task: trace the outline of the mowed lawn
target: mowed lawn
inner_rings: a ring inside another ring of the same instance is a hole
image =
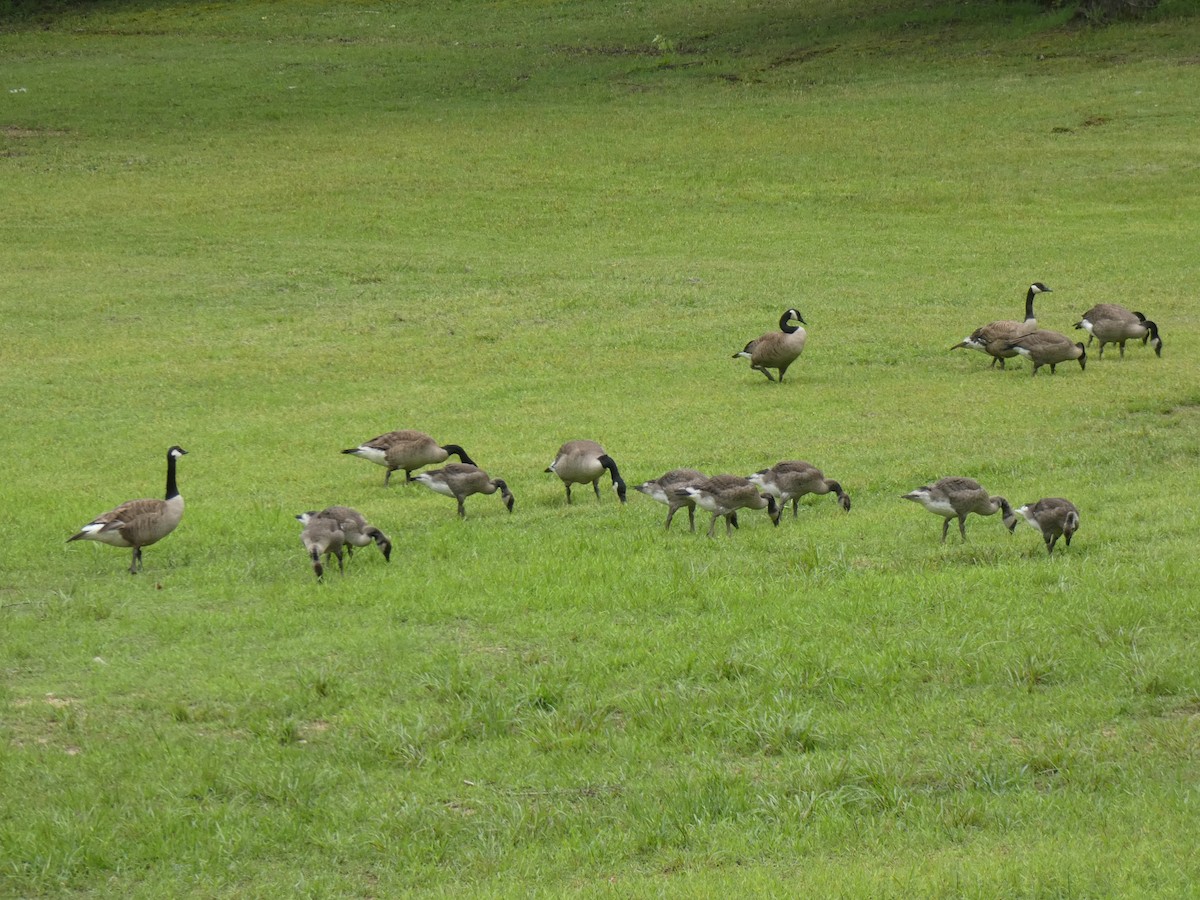
[[[0,564],[0,894],[174,897],[472,895],[1181,896],[1195,889],[1200,736],[1197,469],[1199,450],[1200,23],[1189,3],[1170,0],[1141,22],[1094,29],[1023,4],[481,2],[380,4],[283,1],[209,4],[102,3],[3,23],[0,33],[0,373],[5,541]],[[732,536],[699,511],[696,533],[632,487],[679,465],[743,476],[783,459],[809,459],[847,489],[853,508],[811,496],[773,528],[765,513],[744,511]],[[1040,372],[951,347],[987,321],[1022,318],[1025,289],[1039,280],[1038,324],[1065,333],[1093,303],[1119,302],[1159,323],[1163,357],[1137,342]],[[496,494],[454,502],[339,451],[399,427],[461,445],[517,497],[510,516]],[[1050,558],[1032,528],[971,516],[965,543],[901,494],[946,475],[969,476],[1016,505],[1062,495],[1080,508],[1080,532]],[[184,520],[129,576],[130,551],[65,539],[122,500],[163,495],[166,448],[179,443]],[[318,584],[301,546],[295,514],[337,503],[358,507],[395,542],[390,563],[369,547]],[[628,504],[578,485],[571,506],[549,465],[562,442],[601,441],[630,486]],[[808,347],[780,385],[731,357],[792,307],[808,322]]]

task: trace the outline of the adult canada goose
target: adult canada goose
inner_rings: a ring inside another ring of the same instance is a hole
[[[1080,520],[1077,508],[1068,500],[1061,498],[1044,498],[1034,503],[1021,506],[1015,511],[1031,526],[1040,532],[1046,545],[1048,554],[1052,555],[1056,543],[1060,536],[1065,537],[1066,545],[1070,546],[1072,536],[1078,529]],[[1014,528],[1018,520],[1014,520],[1009,531]]]
[[[949,349],[967,348],[979,350],[993,357],[991,367],[995,367],[998,360],[1002,369],[1006,366],[1005,360],[1017,355],[1016,351],[1011,349],[1009,345],[1019,337],[1033,332],[1038,328],[1033,305],[1036,294],[1053,291],[1041,282],[1034,282],[1028,289],[1025,307],[1026,311],[1024,321],[1004,320],[993,322],[979,328],[961,342]]]
[[[1038,330],[1020,338],[1008,346],[1014,351],[1030,359],[1033,364],[1031,376],[1035,376],[1039,368],[1044,365],[1049,365],[1054,375],[1058,363],[1077,359],[1083,371],[1086,367],[1086,350],[1083,342],[1072,342],[1070,338],[1057,332],[1045,330]]]
[[[571,484],[591,483],[598,500],[600,496],[599,479],[604,472],[608,471],[621,503],[626,503],[626,485],[619,472],[615,463],[600,444],[589,440],[575,440],[562,444],[554,461],[544,471],[556,474],[564,483],[568,504],[572,502]]]
[[[825,478],[822,471],[806,461],[781,461],[769,469],[765,469],[748,476],[749,480],[779,499],[781,506],[785,507],[790,499],[793,506],[794,518],[798,515],[798,499],[807,494],[836,494],[838,503],[845,512],[851,509],[850,498],[837,481]]]
[[[919,503],[929,511],[944,518],[941,541],[945,542],[951,519],[957,518],[962,539],[966,541],[965,522],[967,515],[974,513],[983,516],[989,516],[1002,509],[1004,524],[1011,530],[1015,522],[1015,513],[1006,499],[999,496],[989,496],[987,491],[975,480],[962,477],[945,477],[932,484],[920,487],[904,495],[903,498]]]
[[[301,540],[312,563],[313,570],[319,582],[323,580],[324,568],[320,557],[324,556],[326,564],[331,555],[336,556],[339,564],[339,572],[344,572],[343,551],[345,537],[338,520],[320,514],[314,511],[309,511],[295,516],[304,526],[301,533]]]
[[[707,476],[695,469],[682,468],[670,470],[656,479],[644,482],[636,486],[636,490],[669,507],[665,527],[669,530],[674,515],[680,509],[686,507],[688,511],[690,532],[695,532],[695,500],[690,496],[680,492],[680,489],[697,485],[707,480]]]
[[[719,517],[725,517],[727,534],[731,534],[734,516],[739,509],[766,509],[773,525],[779,525],[780,509],[774,496],[761,494],[749,480],[735,475],[717,475],[698,484],[677,489],[677,493],[692,499],[701,507],[713,513],[707,536],[714,537],[715,523]]]
[[[165,499],[140,499],[128,501],[94,519],[66,541],[92,540],[122,548],[132,548],[131,574],[136,574],[142,567],[142,548],[154,544],[172,532],[180,523],[184,509],[184,501],[177,487],[176,474],[176,460],[188,452],[178,446],[172,446],[167,452],[167,469]]]
[[[806,340],[806,332],[802,325],[807,324],[798,310],[793,308],[787,310],[781,317],[779,323],[780,331],[769,332],[746,344],[743,350],[733,354],[733,358],[748,358],[751,362],[751,368],[761,372],[771,381],[776,381],[768,369],[778,369],[779,375],[778,381],[782,383],[786,370],[802,353]],[[792,319],[797,320],[800,324],[791,324]]]
[[[324,509],[315,515],[335,520],[343,534],[345,547],[348,556],[352,556],[354,547],[365,547],[373,543],[378,546],[386,561],[390,561],[392,546],[390,539],[378,528],[369,524],[363,515],[353,508],[335,505]]]
[[[389,484],[391,472],[404,468],[407,481],[414,481],[412,471],[421,467],[443,462],[451,455],[457,455],[463,463],[473,465],[473,461],[462,447],[456,444],[439,445],[430,435],[414,430],[398,430],[381,435],[356,447],[343,450],[342,453],[354,455],[386,467],[385,486]]]
[[[1074,328],[1086,330],[1089,334],[1088,345],[1094,337],[1100,341],[1099,357],[1102,359],[1105,343],[1118,343],[1122,359],[1123,358],[1126,340],[1140,339],[1144,346],[1148,341],[1153,344],[1156,355],[1161,357],[1162,344],[1157,325],[1148,319],[1140,312],[1135,312],[1115,304],[1097,304],[1083,314],[1079,322],[1075,323]]]
[[[499,490],[509,513],[513,510],[514,498],[507,485],[502,479],[493,479],[483,470],[472,464],[452,464],[440,469],[418,474],[415,480],[425,485],[435,492],[454,497],[458,505],[458,515],[465,518],[464,499],[468,496],[479,493],[492,494]]]

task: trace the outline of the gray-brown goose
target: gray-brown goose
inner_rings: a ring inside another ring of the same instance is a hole
[[[473,461],[462,447],[454,443],[438,444],[430,435],[414,430],[397,430],[378,436],[356,447],[340,451],[386,467],[385,486],[389,484],[391,472],[404,468],[406,481],[415,481],[411,471],[427,465],[442,463],[451,455],[456,455],[464,463],[474,465]]]
[[[322,510],[316,515],[334,520],[338,525],[343,534],[346,553],[352,558],[354,548],[366,547],[373,543],[377,545],[386,561],[390,561],[392,542],[382,530],[370,524],[360,512],[350,507],[335,505]]]
[[[781,384],[788,367],[802,354],[806,341],[806,331],[801,325],[807,324],[797,309],[791,308],[782,315],[779,324],[781,330],[764,334],[746,344],[743,350],[733,354],[733,358],[748,358],[751,362],[751,368],[761,372],[771,381],[776,381],[768,369],[778,369]],[[793,319],[801,324],[791,324]]]
[[[1043,498],[1034,503],[1021,506],[1016,511],[1029,525],[1039,531],[1046,545],[1048,554],[1052,555],[1055,545],[1060,537],[1065,537],[1066,546],[1070,546],[1072,536],[1078,529],[1080,521],[1078,510],[1071,501],[1061,498]],[[1017,524],[1017,520],[1013,520],[1012,528]]]
[[[1038,330],[1020,338],[1008,346],[1015,352],[1030,359],[1033,364],[1030,376],[1035,376],[1042,365],[1050,365],[1051,374],[1055,373],[1057,364],[1073,360],[1078,360],[1081,370],[1086,370],[1086,350],[1083,342],[1074,342],[1067,336],[1057,332],[1046,330]]]
[[[154,544],[171,533],[180,523],[184,510],[184,500],[177,487],[176,474],[176,460],[188,452],[178,446],[172,446],[167,452],[167,469],[165,499],[148,498],[128,501],[94,519],[66,541],[91,540],[123,548],[132,548],[130,574],[136,574],[142,567],[142,548]]]
[[[699,506],[713,513],[707,535],[713,538],[717,519],[725,517],[727,534],[732,533],[733,519],[739,509],[766,509],[773,525],[778,525],[781,510],[773,496],[760,494],[758,490],[747,478],[726,474],[712,477],[698,484],[677,489],[680,494],[692,498]]]
[[[607,471],[621,503],[626,503],[626,485],[618,470],[617,465],[600,444],[590,440],[574,440],[565,443],[561,446],[553,462],[544,471],[556,474],[564,483],[568,504],[572,503],[571,484],[592,483],[596,498],[600,498],[599,478]]]
[[[962,539],[966,541],[965,526],[966,517],[972,513],[983,516],[990,516],[999,510],[1003,510],[1003,522],[1010,530],[1015,522],[1015,513],[1006,499],[999,496],[992,496],[975,480],[963,477],[945,477],[932,484],[920,487],[904,495],[903,498],[919,503],[927,510],[944,518],[941,541],[945,542],[951,519],[957,518]]]
[[[990,323],[977,329],[961,342],[953,346],[950,350],[962,348],[976,349],[992,357],[991,367],[995,367],[998,360],[1002,369],[1006,366],[1005,360],[1016,356],[1017,352],[1010,347],[1011,343],[1024,335],[1034,332],[1037,328],[1037,321],[1034,312],[1034,298],[1040,293],[1053,291],[1041,282],[1033,282],[1027,292],[1025,309],[1026,311],[1024,321],[1002,320]]]
[[[507,510],[511,513],[514,505],[514,498],[505,481],[501,479],[493,479],[483,470],[473,464],[452,464],[440,469],[418,474],[415,480],[423,484],[435,492],[456,498],[458,508],[458,515],[465,518],[464,498],[475,494],[491,494],[500,491]]]
[[[1141,340],[1143,344],[1151,342],[1157,356],[1161,357],[1163,344],[1156,323],[1149,320],[1140,312],[1131,311],[1117,304],[1097,304],[1087,311],[1075,325],[1075,329],[1086,330],[1089,334],[1088,345],[1096,338],[1100,341],[1098,357],[1102,359],[1106,343],[1118,343],[1120,350],[1120,355],[1123,359],[1126,340]]]
[[[656,501],[667,505],[669,509],[664,528],[669,530],[673,517],[678,510],[687,507],[690,531],[695,532],[695,500],[687,494],[680,492],[681,488],[697,485],[707,480],[707,476],[697,470],[686,468],[672,469],[658,478],[641,483],[634,488]]]
[[[345,536],[337,520],[319,514],[315,510],[296,515],[303,526],[301,534],[301,541],[311,561],[313,569],[318,581],[323,581],[324,569],[322,555],[328,564],[329,556],[336,556],[339,566],[339,572],[344,572],[343,551]]]
[[[762,470],[749,476],[749,480],[779,499],[780,505],[785,507],[790,499],[792,503],[794,518],[798,515],[798,499],[807,494],[822,495],[832,493],[836,495],[840,507],[845,511],[849,511],[851,507],[850,497],[836,480],[826,478],[821,470],[806,461],[781,461],[771,468]]]

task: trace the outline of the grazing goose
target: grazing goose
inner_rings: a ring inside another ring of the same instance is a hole
[[[765,469],[748,476],[748,480],[762,488],[780,500],[780,505],[785,507],[790,499],[793,506],[794,518],[798,515],[798,499],[807,494],[836,494],[839,504],[844,511],[850,511],[851,500],[837,481],[825,478],[822,471],[806,461],[781,461],[769,469]]]
[[[1072,536],[1078,529],[1080,520],[1077,508],[1068,500],[1061,498],[1044,498],[1034,503],[1021,506],[1015,511],[1032,527],[1040,531],[1048,551],[1051,556],[1059,536],[1065,537],[1066,545],[1070,546]],[[1018,523],[1014,518],[1010,531]]]
[[[1031,376],[1035,376],[1039,368],[1044,365],[1049,365],[1054,375],[1058,363],[1077,359],[1083,371],[1086,367],[1086,350],[1083,342],[1073,342],[1065,335],[1053,331],[1037,330],[1020,338],[1008,346],[1017,353],[1030,359],[1033,364]]]
[[[381,435],[356,447],[343,450],[342,453],[354,455],[386,467],[385,486],[389,483],[391,473],[398,469],[405,469],[406,481],[414,481],[412,471],[423,466],[444,462],[450,455],[457,455],[464,464],[474,464],[463,448],[456,444],[439,445],[431,436],[417,430],[398,430]]]
[[[599,443],[588,440],[574,440],[563,444],[559,450],[555,459],[544,471],[556,474],[564,482],[568,505],[572,502],[571,485],[575,483],[592,483],[597,499],[600,499],[599,479],[606,470],[610,473],[613,485],[621,503],[626,503],[626,485],[619,473],[616,464]]]
[[[142,567],[142,548],[153,544],[170,534],[180,523],[184,509],[184,501],[178,489],[176,479],[176,460],[188,452],[178,446],[172,446],[167,452],[167,467],[165,499],[140,499],[128,501],[94,519],[66,541],[92,540],[123,548],[132,548],[131,574],[136,574]]]
[[[993,497],[977,482],[972,479],[961,477],[945,477],[932,484],[920,487],[904,495],[903,498],[917,502],[933,513],[944,517],[942,540],[944,544],[951,519],[957,518],[963,541],[966,541],[965,522],[967,515],[974,513],[983,516],[989,516],[1002,509],[1004,524],[1011,529],[1015,523],[1015,513],[1006,499],[998,496]]]
[[[1034,332],[1038,326],[1033,307],[1035,296],[1040,293],[1053,291],[1043,283],[1035,282],[1029,286],[1026,298],[1026,312],[1024,321],[1004,320],[993,322],[977,329],[968,337],[949,349],[967,348],[979,350],[993,357],[992,368],[999,362],[1002,370],[1006,365],[1005,360],[1017,355],[1016,351],[1011,349],[1009,345],[1019,337]]]
[[[806,340],[806,332],[802,325],[807,324],[798,310],[793,308],[787,310],[780,318],[780,331],[769,332],[748,343],[743,350],[733,354],[733,358],[748,358],[751,362],[751,368],[761,372],[771,381],[776,381],[768,369],[774,368],[779,371],[778,381],[782,383],[786,370],[802,353]],[[793,318],[802,324],[794,325],[790,323]]]
[[[425,485],[435,492],[454,497],[458,505],[458,515],[465,518],[464,499],[468,496],[479,493],[492,494],[499,490],[509,512],[513,510],[514,498],[505,481],[498,479],[491,479],[485,471],[472,464],[451,464],[443,468],[417,475],[415,480]]]
[[[344,572],[343,551],[345,536],[337,519],[324,516],[314,511],[309,511],[295,516],[304,526],[301,533],[301,540],[310,559],[318,581],[322,581],[324,572],[321,557],[324,556],[327,564],[330,555],[336,556],[339,564],[339,572]]]
[[[328,507],[315,515],[335,520],[343,534],[346,553],[352,558],[354,547],[366,547],[373,542],[378,546],[386,561],[390,561],[392,546],[390,539],[378,528],[369,524],[363,515],[353,508],[337,505]]]
[[[678,493],[679,489],[697,485],[706,480],[707,476],[695,469],[682,468],[669,471],[655,480],[647,481],[637,485],[635,489],[656,501],[668,505],[669,509],[665,526],[669,530],[674,515],[680,509],[686,507],[688,511],[690,532],[694,532],[695,500],[686,494]]]
[[[1161,357],[1162,349],[1162,341],[1158,333],[1158,327],[1154,322],[1147,320],[1141,312],[1134,312],[1115,304],[1097,304],[1083,314],[1079,322],[1074,325],[1075,329],[1083,329],[1089,333],[1089,346],[1094,338],[1100,341],[1099,356],[1102,360],[1105,343],[1118,343],[1122,359],[1126,341],[1132,339],[1140,339],[1144,346],[1148,341],[1152,342],[1157,356]]]
[[[715,523],[719,517],[725,517],[727,534],[731,534],[734,516],[739,509],[766,509],[773,525],[779,525],[780,509],[774,496],[761,494],[749,480],[735,475],[717,475],[698,484],[677,489],[677,493],[690,498],[703,508],[713,513],[707,536],[714,537]]]

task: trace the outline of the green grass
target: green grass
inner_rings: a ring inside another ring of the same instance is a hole
[[[1195,478],[1200,434],[1196,255],[1199,21],[1178,1],[1138,25],[1086,31],[1025,4],[466,3],[118,3],[10,24],[0,38],[0,286],[5,535],[0,581],[0,894],[18,896],[544,895],[1179,896],[1196,882],[1198,718]],[[730,538],[661,530],[666,509],[631,491],[627,507],[578,489],[572,507],[546,466],[565,439],[600,439],[632,485],[678,465],[744,474],[784,458],[810,458],[852,494],[852,512],[812,497],[775,529],[756,513]],[[1140,346],[1048,376],[947,349],[981,323],[1019,316],[1025,287],[1037,278],[1055,289],[1037,307],[1042,326],[1065,331],[1094,302],[1120,301],[1160,323],[1163,359]],[[460,522],[452,502],[337,451],[401,426],[459,443],[517,495],[511,517],[495,497],[472,497]],[[1017,504],[1059,494],[1080,506],[1082,530],[1050,559],[1035,532],[973,517],[964,546],[901,493],[949,473],[974,477]],[[145,574],[128,577],[128,551],[62,541],[99,511],[162,490],[164,451],[177,441],[187,513],[177,533],[145,551]],[[359,507],[397,543],[390,566],[371,548],[316,585],[292,515],[337,502]],[[729,356],[795,304],[809,321],[809,347],[780,386]]]

